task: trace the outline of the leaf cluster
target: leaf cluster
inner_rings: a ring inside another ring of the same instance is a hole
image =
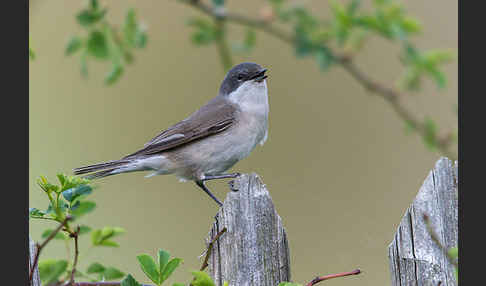
[[[146,28],[138,21],[134,8],[127,11],[123,25],[120,31],[114,26],[106,21],[107,8],[101,8],[97,0],[91,0],[86,8],[82,10],[76,15],[76,19],[79,25],[86,29],[87,35],[81,36],[72,36],[68,42],[65,49],[65,55],[70,56],[78,52],[81,53],[80,59],[81,63],[81,74],[86,78],[88,74],[87,64],[89,59],[93,59],[101,61],[107,61],[111,62],[111,68],[105,77],[105,83],[109,85],[114,83],[120,78],[124,71],[125,65],[133,62],[133,50],[146,47],[147,38]]]
[[[74,176],[68,176],[61,173],[57,175],[58,184],[50,183],[43,175],[37,180],[37,184],[49,200],[48,208],[44,211],[34,208],[29,208],[29,217],[32,219],[42,219],[49,220],[61,223],[69,216],[73,222],[77,222],[79,218],[95,209],[96,203],[86,199],[93,191],[89,180]],[[65,241],[67,247],[70,240],[74,239],[74,236],[80,236],[86,234],[91,233],[91,247],[119,247],[118,243],[111,239],[125,232],[123,228],[117,227],[110,227],[106,226],[100,229],[93,229],[86,225],[78,225],[74,227],[68,222],[61,231],[57,232],[52,240]],[[62,259],[47,259],[39,261],[39,269],[41,281],[47,284],[69,279],[73,267],[68,260]],[[119,279],[125,276],[125,273],[113,267],[106,267],[99,263],[95,262],[90,265],[84,273],[76,269],[75,273],[75,277],[85,277],[91,281],[112,280]],[[54,229],[48,228],[42,232],[41,238],[45,239],[51,235]]]

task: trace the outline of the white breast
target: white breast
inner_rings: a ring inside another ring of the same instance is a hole
[[[258,144],[263,145],[267,139],[268,135],[268,114],[269,110],[268,99],[268,94],[266,80],[265,80],[260,83],[253,81],[248,81],[243,84],[237,89],[229,95],[229,99],[240,107],[241,111],[241,120],[252,127],[248,130],[251,131],[256,135],[255,140],[256,140],[255,145]],[[252,149],[256,146],[252,146]]]

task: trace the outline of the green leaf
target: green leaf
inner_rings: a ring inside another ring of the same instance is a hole
[[[94,273],[100,273],[104,272],[106,268],[102,265],[99,263],[96,262],[91,264],[90,265],[87,270],[88,275],[89,274]]]
[[[457,259],[458,257],[458,248],[456,247],[451,247],[448,251],[448,255],[454,259]]]
[[[137,261],[138,259],[141,268],[148,278],[152,280],[155,284],[160,285],[160,274],[157,268],[158,268],[155,262],[152,257],[146,254],[142,254],[137,256]]]
[[[119,244],[117,242],[110,240],[104,240],[98,245],[102,246],[113,247],[119,247]]]
[[[137,30],[137,26],[135,10],[132,8],[127,11],[124,24],[123,29],[125,40],[129,45],[134,46],[135,42],[135,35]]]
[[[410,134],[414,131],[416,130],[415,125],[415,124],[410,121],[406,120],[404,121],[405,123],[405,134],[409,135]]]
[[[125,278],[121,281],[120,286],[141,286],[141,284],[134,279],[129,273]]]
[[[95,57],[100,59],[104,59],[108,58],[109,54],[109,52],[106,38],[104,33],[98,30],[94,30],[89,34],[87,42],[87,49],[88,53]]]
[[[163,271],[169,260],[170,256],[171,255],[167,252],[161,249],[159,249],[158,254],[158,260],[157,258],[159,265],[159,273],[163,273]]]
[[[78,218],[94,210],[97,204],[91,201],[81,201],[80,203],[75,206],[71,207],[71,215],[72,215],[77,218]]]
[[[100,10],[96,10],[90,9],[88,10],[83,10],[77,14],[76,18],[79,24],[85,27],[88,27],[99,21],[103,18],[107,11],[106,9]]]
[[[138,48],[143,48],[146,46],[147,40],[147,35],[144,30],[140,29],[140,27],[138,27],[136,31],[134,42],[134,46]]]
[[[99,8],[99,4],[97,0],[90,0],[90,8],[93,10],[97,10]]]
[[[105,280],[113,280],[121,278],[126,274],[123,272],[113,267],[107,267],[103,273],[103,276]]]
[[[62,232],[57,232],[53,239],[62,240],[67,240],[70,238]],[[55,230],[50,229],[48,229],[44,231],[41,236],[42,238],[46,238]]]
[[[83,185],[76,187],[66,190],[62,192],[63,197],[68,201],[72,203],[74,200],[83,195],[87,195],[91,193],[92,193],[92,188],[88,185]]]
[[[424,122],[425,134],[423,138],[425,145],[431,150],[435,150],[437,147],[438,142],[436,140],[437,130],[437,126],[435,122],[431,119],[430,118],[426,118]]]
[[[38,179],[37,178],[37,183],[41,188],[41,189],[47,193],[56,192],[59,190],[59,187],[48,182],[46,178],[42,176]]]
[[[109,239],[125,232],[126,231],[122,228],[118,227],[105,227],[102,229],[98,229],[92,232],[91,241],[92,239],[92,244],[95,246],[102,246],[119,247],[118,243],[115,242],[110,240]]]
[[[29,208],[29,214],[30,218],[40,218],[45,216],[46,214],[45,212],[41,211],[36,208]]]
[[[80,228],[78,235],[80,235],[88,233],[92,230],[91,229],[89,226],[81,225]]]
[[[328,70],[331,65],[334,61],[333,55],[331,53],[328,48],[319,48],[316,52],[316,59],[318,64],[322,71],[324,71]]]
[[[31,60],[34,60],[35,58],[35,53],[31,47],[29,45],[29,56]]]
[[[113,66],[112,64],[112,68],[105,78],[105,84],[110,85],[114,83],[120,78],[123,73],[124,69],[122,65],[118,64],[114,64]]]
[[[216,7],[220,7],[224,6],[224,0],[212,0],[213,5]]]
[[[215,284],[206,272],[200,271],[193,271],[195,272],[191,272],[195,279],[192,281],[192,285],[197,286],[215,286]]]
[[[182,259],[180,258],[174,258],[170,260],[164,268],[163,271],[160,276],[161,277],[160,280],[161,283],[169,278],[171,274],[172,274],[182,261]]]
[[[46,259],[48,260],[43,260],[38,263],[40,278],[43,284],[47,284],[56,282],[58,281],[60,276],[66,271],[68,264],[69,263],[65,260]]]
[[[68,56],[73,54],[77,51],[82,47],[82,42],[80,38],[76,36],[73,36],[69,41],[66,47],[65,51],[65,55]]]
[[[183,283],[176,283],[172,284],[172,286],[185,286],[185,284]]]
[[[208,20],[201,18],[193,18],[188,21],[188,25],[192,26],[196,28],[194,32],[192,33],[191,38],[192,42],[197,45],[206,45],[216,40],[218,36],[217,28]]]

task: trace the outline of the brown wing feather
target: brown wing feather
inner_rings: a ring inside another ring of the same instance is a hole
[[[234,123],[237,110],[236,106],[224,98],[218,96],[209,102],[204,106],[184,120],[170,127],[146,143],[143,148],[123,158],[127,158],[142,155],[148,155],[157,153],[171,149],[193,141],[202,138],[224,131]]]

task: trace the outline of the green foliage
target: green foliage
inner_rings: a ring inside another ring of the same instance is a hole
[[[194,31],[191,35],[191,40],[195,45],[199,46],[203,45],[207,45],[214,42],[218,37],[218,29],[209,19],[199,17],[195,17],[190,19],[187,23],[190,26],[194,27]]]
[[[248,28],[245,35],[243,42],[233,44],[232,49],[233,47],[233,51],[243,53],[247,53],[251,52],[254,48],[256,43],[256,33],[254,29],[250,28]]]
[[[194,281],[193,279],[192,283],[195,286],[215,286],[215,284],[206,272],[200,271],[195,271],[191,272],[194,277]]]
[[[59,182],[57,185],[50,183],[45,177],[41,176],[36,182],[49,200],[49,204],[46,211],[42,211],[36,208],[29,208],[29,217],[35,219],[47,219],[62,223],[69,215],[75,221],[85,214],[94,210],[96,205],[94,202],[85,199],[92,193],[93,188],[89,185],[90,181],[83,178],[58,174],[57,178]],[[92,228],[86,225],[71,226],[69,221],[65,225],[61,231],[57,232],[53,238],[55,240],[62,240],[67,242],[75,236],[83,235],[92,232],[92,246],[118,246],[118,243],[114,242],[112,238],[124,233],[124,229],[117,227],[105,227],[92,231]],[[42,281],[46,284],[64,281],[70,277],[72,271],[72,267],[67,260],[55,260],[50,259],[39,261],[39,269]],[[76,269],[75,276],[86,277],[92,281],[113,280],[120,279],[126,274],[114,267],[106,267],[99,263],[91,263],[87,270],[87,274],[84,274],[80,271]],[[51,235],[54,230],[49,228],[42,232],[41,238],[46,239]],[[92,275],[97,276],[94,280]]]
[[[136,281],[129,273],[121,282],[120,286],[140,286],[141,284]]]
[[[169,253],[161,249],[158,252],[157,260],[158,264],[149,254],[141,254],[137,256],[137,259],[141,268],[148,278],[156,284],[160,285],[171,276],[171,275],[180,264],[183,260],[179,258],[174,258],[169,261],[170,255]]]
[[[457,263],[458,261],[458,248],[456,247],[451,247],[448,251],[448,255],[453,261]],[[458,280],[458,267],[456,266],[454,266],[454,272],[456,280],[457,282]]]
[[[122,278],[126,274],[121,271],[113,267],[106,267],[99,263],[95,262],[90,265],[87,270],[88,275],[89,274],[94,274],[98,277],[97,281],[110,280],[114,280]]]
[[[439,68],[442,65],[448,63],[454,59],[453,52],[435,49],[423,52],[418,51],[413,47],[409,45],[406,45],[405,52],[401,59],[403,64],[406,66],[406,71],[400,82],[401,86],[410,91],[416,91],[421,88],[422,78],[425,76],[430,76],[436,83],[439,89],[445,88],[447,81],[445,76]]]
[[[38,265],[39,273],[41,281],[43,284],[47,284],[52,283],[58,281],[60,276],[66,271],[68,264],[69,263],[65,260],[46,259],[48,260],[45,260],[39,261]]]
[[[114,241],[110,240],[110,239],[119,235],[125,232],[126,231],[122,228],[118,227],[112,227],[106,226],[101,229],[97,229],[93,231],[91,237],[91,241],[93,246],[98,246],[117,247],[120,245]]]
[[[133,50],[146,47],[147,40],[147,36],[145,27],[139,23],[134,9],[129,9],[126,14],[124,22],[120,33],[115,26],[107,22],[105,15],[109,9],[101,8],[97,0],[93,0],[89,2],[88,7],[79,12],[76,17],[77,21],[88,33],[84,36],[72,36],[65,48],[65,52],[66,56],[70,56],[81,50],[80,63],[80,69],[83,77],[88,77],[88,60],[93,59],[101,61],[111,61],[111,67],[104,80],[105,84],[109,85],[113,84],[119,80],[123,74],[124,66],[133,62]]]
[[[216,7],[220,7],[224,6],[224,0],[212,0],[213,5]]]
[[[69,238],[65,233],[59,232],[58,233],[57,232],[53,238],[53,239],[60,240],[68,240]],[[55,230],[51,229],[47,229],[42,233],[41,237],[44,238],[46,238]]]
[[[438,142],[437,141],[437,126],[435,122],[431,119],[430,118],[426,118],[424,122],[425,135],[423,138],[424,144],[425,142],[426,147],[433,151],[437,149]]]

